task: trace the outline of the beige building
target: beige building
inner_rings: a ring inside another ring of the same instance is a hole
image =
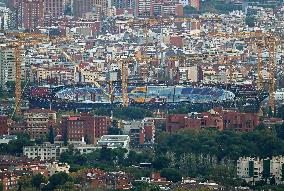
[[[66,163],[62,163],[52,162],[54,163],[50,163],[47,165],[48,175],[51,176],[59,172],[62,172],[69,173],[70,165],[69,165]]]
[[[26,131],[30,136],[31,139],[37,139],[46,137],[49,131],[50,126],[52,126],[56,121],[56,114],[54,111],[43,109],[35,109],[24,113],[24,115],[26,118],[27,127]]]

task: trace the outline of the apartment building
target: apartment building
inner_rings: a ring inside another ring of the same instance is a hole
[[[10,48],[1,48],[0,51],[0,83],[3,88],[7,82],[10,81],[15,81],[16,76],[15,75],[16,71],[15,62],[15,53],[14,49]]]
[[[12,11],[9,8],[3,7],[0,6],[0,30],[7,30],[11,28]]]
[[[22,7],[21,12],[22,10],[22,16],[23,28],[28,30],[33,31],[38,27],[40,26],[44,26],[44,1],[40,0],[23,0],[22,3]]]
[[[61,152],[60,151],[60,146],[57,146],[49,144],[42,144],[44,145],[27,146],[23,148],[23,155],[27,156],[28,158],[35,159],[35,158],[39,159],[43,161],[44,160],[52,160],[50,159],[58,160],[60,156]]]
[[[8,116],[4,115],[0,115],[0,135],[7,135],[8,133]]]
[[[26,133],[28,133],[29,134],[31,139],[37,139],[44,138],[48,135],[50,128],[56,121],[56,112],[54,111],[43,109],[32,109],[34,110],[30,110],[24,113],[24,115],[26,119],[26,126],[27,124]]]
[[[94,144],[96,143],[96,139],[108,133],[108,129],[111,125],[111,122],[110,117],[102,116],[95,116],[88,114],[83,114],[79,116],[67,116],[63,118],[62,123],[62,128],[67,134],[67,140],[70,142],[82,142],[82,139],[83,140],[90,144]]]
[[[237,131],[246,132],[253,131],[255,127],[259,124],[258,115],[253,113],[243,113],[233,110],[224,110],[220,108],[215,108],[205,112],[200,113],[180,114],[171,114],[166,117],[166,130],[169,132],[175,132],[181,129],[190,129],[199,130],[202,128],[213,128],[217,129],[221,131],[225,129],[229,129]]]
[[[64,12],[64,10],[66,2],[65,0],[45,0],[44,3],[44,15],[47,16],[51,17],[52,18],[57,18],[61,16],[63,16]]]
[[[237,162],[237,174],[239,178],[243,179],[247,182],[253,184],[260,181],[265,181],[269,184],[272,181],[276,183],[277,184],[283,184],[284,176],[283,171],[284,157],[282,156],[274,156],[271,158],[260,159],[259,157],[255,158],[247,157],[240,157]]]
[[[84,14],[88,12],[94,12],[98,14],[104,14],[106,13],[107,5],[107,1],[105,0],[73,0],[72,8],[74,17],[83,17]]]

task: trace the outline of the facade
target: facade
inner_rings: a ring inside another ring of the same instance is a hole
[[[139,146],[144,144],[145,142],[145,131],[143,127],[141,126],[137,127],[135,127],[131,128],[129,132],[130,138],[130,145],[133,147],[139,147]]]
[[[64,12],[64,10],[66,2],[65,0],[45,0],[44,3],[44,15],[47,16],[51,17],[52,18],[57,18],[61,16],[63,16]]]
[[[283,172],[284,170],[284,157],[282,156],[273,156],[272,158],[268,158],[264,159],[247,157],[240,157],[237,162],[237,173],[238,177],[244,179],[246,182],[254,184],[259,181],[265,181],[268,183],[272,182],[271,183],[275,181],[276,184],[283,184],[284,176]]]
[[[12,13],[10,9],[5,7],[1,7],[0,5],[0,30],[6,30],[11,29],[11,24],[12,20],[11,16],[12,18]]]
[[[83,17],[83,15],[89,12],[94,12],[98,14],[99,13],[104,14],[106,13],[107,5],[107,1],[105,0],[73,0],[72,9],[73,9],[73,13],[74,17]]]
[[[86,141],[89,144],[95,144],[97,139],[104,135],[106,135],[111,124],[111,121],[109,117],[101,116],[96,116],[85,114],[87,115],[65,117],[63,120],[62,124],[63,124],[62,128],[66,130],[67,136],[67,140],[70,142],[82,142],[82,140]]]
[[[154,0],[136,0],[135,11],[136,16],[153,16],[154,10]]]
[[[39,139],[47,136],[49,132],[51,127],[56,123],[56,112],[50,110],[42,109],[33,109],[35,110],[30,110],[24,113],[24,115],[26,118],[27,127],[26,131],[30,136],[31,139]]]
[[[22,16],[23,28],[28,30],[33,31],[38,27],[40,26],[44,26],[44,1],[40,0],[23,0],[22,3]]]
[[[0,135],[7,135],[8,133],[8,116],[4,115],[0,115]]]
[[[43,144],[45,145],[28,146],[24,147],[23,150],[23,155],[27,156],[29,158],[34,159],[36,158],[43,161],[44,160],[58,160],[60,156],[61,152],[60,151],[60,147],[58,146],[53,145],[49,144]]]
[[[224,110],[220,108],[210,109],[208,112],[197,113],[185,114],[174,114],[166,116],[166,130],[169,132],[175,132],[181,129],[191,129],[198,130],[202,128],[213,128],[217,129],[221,131],[225,129],[230,129],[232,130],[246,132],[253,131],[254,129],[259,123],[258,115],[253,113],[243,113],[233,110]]]
[[[15,74],[16,70],[15,65],[15,58],[14,54],[15,54],[14,50],[10,48],[1,48],[0,51],[0,83],[2,87],[4,87],[6,83],[6,82],[10,81],[14,81],[15,79]]]
[[[155,120],[151,118],[144,118],[142,122],[145,133],[145,142],[148,143],[155,143],[155,132],[156,134]]]
[[[129,148],[130,137],[127,135],[104,135],[98,140],[97,145],[100,146],[105,146],[109,148],[114,147],[124,148],[128,150]]]

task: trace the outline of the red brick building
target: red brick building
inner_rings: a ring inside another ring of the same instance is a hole
[[[1,117],[0,115],[0,135],[7,135],[8,133],[8,116],[6,116],[2,115]]]
[[[171,132],[175,132],[181,129],[192,129],[199,130],[202,128],[213,128],[217,129],[221,131],[225,129],[231,129],[236,131],[240,131],[244,132],[253,131],[259,123],[258,115],[253,113],[242,113],[238,111],[234,110],[224,110],[220,108],[216,108],[206,112],[201,113],[183,114],[174,114],[166,116],[166,131]]]
[[[92,144],[96,143],[96,138],[99,138],[104,135],[108,134],[108,130],[111,125],[111,120],[109,117],[103,116],[95,116],[87,114],[83,114],[85,115],[76,116],[72,116],[64,117],[62,123],[62,133],[66,132],[67,140],[73,142],[71,141],[79,142],[83,140],[84,138],[87,143]]]
[[[145,141],[147,142],[154,143],[155,139],[155,120],[152,118],[147,118],[143,120],[143,124],[145,135]]]
[[[43,26],[44,24],[44,1],[40,0],[23,0],[22,3],[22,16],[23,26],[25,29],[34,30],[39,26]]]

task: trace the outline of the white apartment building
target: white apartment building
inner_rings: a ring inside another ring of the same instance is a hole
[[[60,156],[61,152],[60,151],[60,146],[57,146],[49,144],[45,144],[43,145],[27,146],[23,148],[23,155],[27,156],[29,158],[33,159],[38,158],[41,160],[49,160],[53,159],[58,160]]]
[[[1,30],[5,30],[10,29],[11,25],[11,17],[12,13],[9,8],[4,7],[0,7],[0,28]]]
[[[262,180],[267,181],[268,184],[273,179],[274,179],[276,184],[283,184],[284,182],[284,174],[282,174],[282,168],[284,171],[283,163],[284,165],[284,157],[282,156],[273,156],[272,158],[268,158],[264,159],[247,157],[240,157],[237,162],[237,173],[238,177],[244,179],[246,182],[254,184],[259,181]]]
[[[127,135],[105,135],[103,136],[98,141],[97,143],[99,147],[100,146],[115,147],[117,147],[124,148],[128,150],[129,149],[130,137]]]

